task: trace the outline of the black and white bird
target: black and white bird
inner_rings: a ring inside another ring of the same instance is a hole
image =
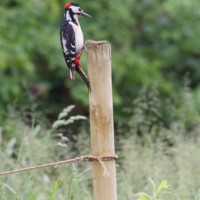
[[[65,60],[70,72],[70,77],[73,81],[75,78],[75,71],[78,72],[81,77],[86,84],[90,91],[90,86],[89,81],[86,75],[82,69],[80,63],[80,59],[82,52],[84,48],[84,40],[82,31],[79,22],[78,18],[81,16],[88,17],[92,17],[83,11],[81,7],[76,3],[70,2],[72,3],[65,4],[64,9],[64,18],[60,31],[60,36],[61,44],[63,51],[63,53]]]

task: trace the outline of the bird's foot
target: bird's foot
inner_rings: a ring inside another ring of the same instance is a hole
[[[81,51],[84,52],[82,51],[87,52],[88,52],[86,45],[84,45]]]

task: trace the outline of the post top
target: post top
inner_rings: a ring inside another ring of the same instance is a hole
[[[111,44],[109,42],[105,40],[103,41],[97,41],[91,40],[87,40],[85,43],[86,46],[98,46],[106,43],[109,44]]]

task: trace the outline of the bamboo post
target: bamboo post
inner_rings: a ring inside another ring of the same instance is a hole
[[[110,44],[106,41],[87,41],[86,44],[88,75],[90,82],[91,88],[91,92],[89,93],[90,115],[91,146],[91,151],[92,155],[97,156],[106,156],[108,155],[115,156],[114,141],[113,111],[112,89],[111,70],[111,48]],[[115,160],[104,162],[104,169],[99,162],[93,162],[93,182],[94,200],[117,200],[116,177]]]

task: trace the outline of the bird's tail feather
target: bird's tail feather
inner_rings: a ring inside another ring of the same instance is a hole
[[[89,81],[86,74],[85,73],[82,69],[81,67],[77,66],[76,66],[75,70],[76,70],[83,80],[87,86],[89,91],[91,91],[91,89]]]
[[[70,68],[69,73],[70,71],[70,78],[71,80],[75,80],[75,69],[74,68]]]

